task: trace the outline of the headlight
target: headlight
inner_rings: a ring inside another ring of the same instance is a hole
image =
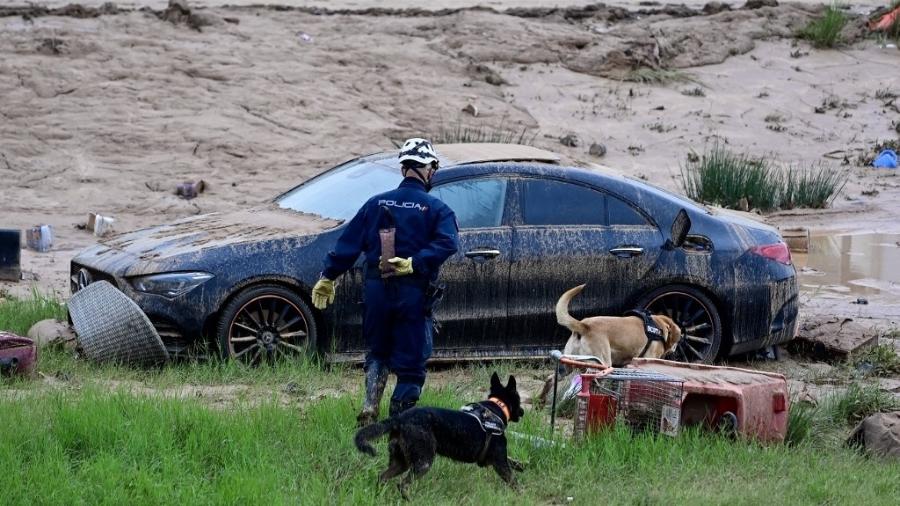
[[[131,283],[134,289],[140,292],[163,296],[169,298],[175,298],[187,293],[213,277],[213,275],[202,272],[179,272],[175,273],[158,274],[139,277],[132,279]]]

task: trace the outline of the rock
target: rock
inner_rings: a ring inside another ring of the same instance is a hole
[[[159,18],[177,25],[184,24],[198,31],[203,27],[208,26],[220,25],[224,23],[222,19],[212,14],[204,12],[198,12],[190,8],[185,0],[169,0],[167,8],[165,10],[155,13]]]
[[[562,145],[570,147],[576,147],[580,145],[580,140],[576,134],[571,133],[561,137],[559,140]]]
[[[750,10],[757,9],[764,7],[776,7],[779,5],[777,0],[748,0],[742,8]]]
[[[589,154],[596,157],[603,157],[607,153],[607,149],[605,145],[598,143],[592,143],[589,149]]]
[[[471,104],[467,104],[462,110],[462,111],[471,115],[476,118],[479,114],[478,108],[475,105]]]
[[[716,1],[712,1],[705,4],[702,10],[705,14],[710,15],[719,13],[725,11],[731,11],[732,9],[730,5],[728,4]]]
[[[879,378],[879,389],[883,391],[892,393],[896,394],[900,394],[900,379],[888,378]]]
[[[75,333],[67,323],[53,319],[46,319],[36,323],[28,330],[27,337],[33,340],[39,347],[43,346],[64,345],[65,342],[75,339]]]
[[[487,83],[495,86],[499,86],[508,84],[506,80],[501,77],[500,74],[488,66],[483,64],[470,64],[467,68],[467,70],[474,78],[482,80]]]
[[[876,456],[883,457],[891,457],[900,459],[900,411],[889,413],[876,413],[863,420],[852,432],[847,441],[848,446],[859,447]]]

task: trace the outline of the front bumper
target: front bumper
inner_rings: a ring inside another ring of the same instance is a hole
[[[133,300],[148,317],[170,353],[182,353],[202,336],[208,311],[204,311],[202,291],[196,289],[174,299],[168,299],[162,296],[144,293],[134,290],[131,284],[124,276],[115,274],[81,263],[77,257],[70,263],[70,288],[72,295],[92,282],[107,281]]]

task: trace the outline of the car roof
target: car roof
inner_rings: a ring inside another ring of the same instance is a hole
[[[435,150],[443,160],[445,165],[457,165],[477,163],[500,162],[538,162],[559,165],[562,159],[561,155],[542,149],[526,145],[498,143],[458,143],[454,144],[435,144]]]

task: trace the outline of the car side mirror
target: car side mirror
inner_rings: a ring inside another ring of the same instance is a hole
[[[673,221],[671,228],[671,233],[670,238],[667,242],[668,249],[672,249],[677,248],[683,245],[690,230],[691,226],[691,221],[685,209],[681,209],[678,213]]]

